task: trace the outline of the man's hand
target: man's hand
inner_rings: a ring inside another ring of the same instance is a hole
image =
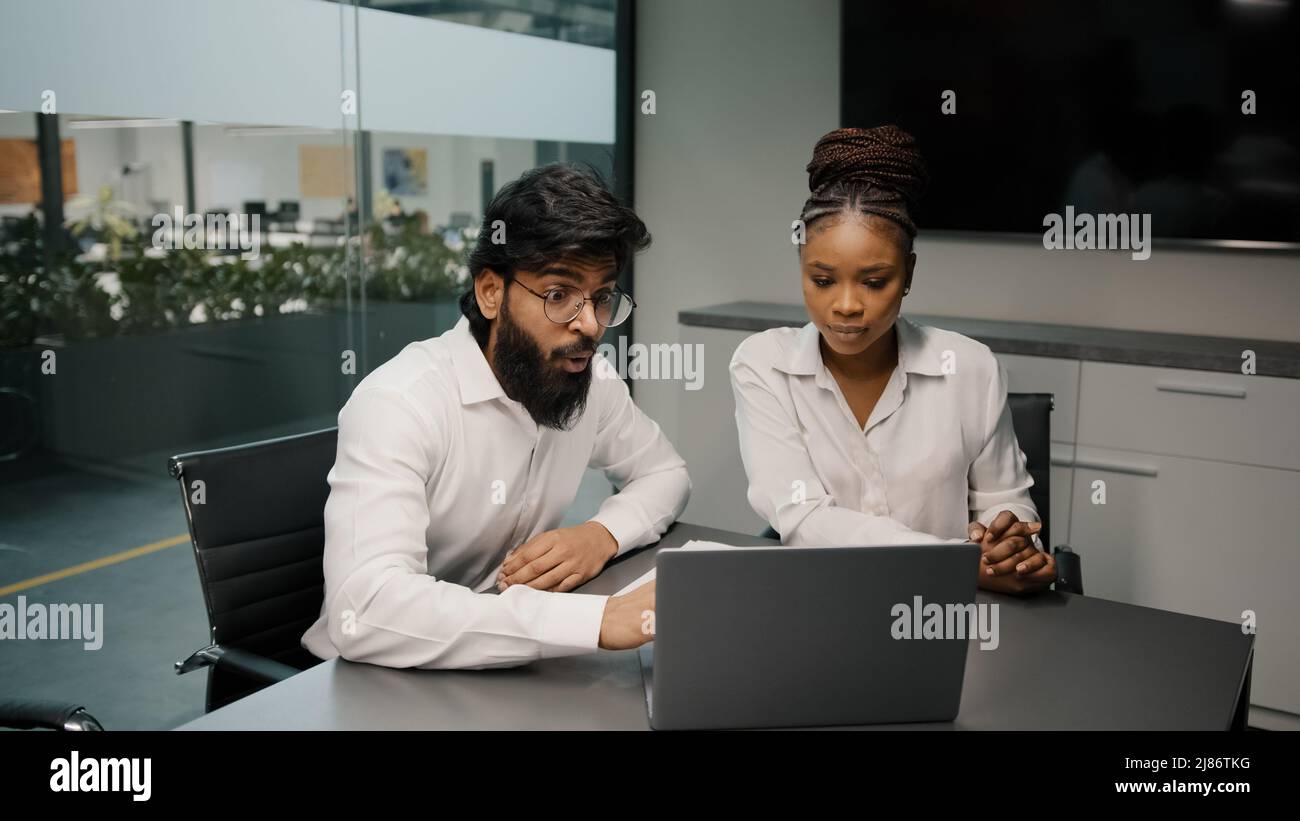
[[[503,591],[512,584],[524,584],[542,590],[556,592],[568,592],[598,574],[618,550],[617,541],[605,527],[597,522],[592,521],[573,527],[543,532],[508,553],[498,577],[497,588]]]
[[[654,639],[655,582],[652,581],[635,589],[624,595],[610,597],[607,601],[600,630],[599,648],[613,650],[633,649]]]
[[[1011,511],[1001,511],[986,529],[979,521],[968,524],[968,538],[981,546],[979,586],[989,590],[1021,594],[1044,589],[1056,579],[1055,561],[1049,553],[1039,550],[1032,541],[1032,536],[1041,530],[1041,522],[1021,522]]]

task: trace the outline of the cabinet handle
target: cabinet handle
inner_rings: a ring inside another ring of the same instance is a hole
[[[1152,466],[1132,464],[1101,459],[1076,458],[1073,465],[1077,468],[1087,468],[1132,475],[1154,477],[1158,476],[1158,469]]]
[[[1162,381],[1157,383],[1156,387],[1159,391],[1238,398],[1246,398],[1246,392],[1244,388],[1177,382],[1170,382]]]

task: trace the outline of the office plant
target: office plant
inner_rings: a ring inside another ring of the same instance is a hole
[[[45,446],[63,453],[108,461],[129,453],[257,427],[324,406],[336,409],[355,381],[339,377],[336,354],[350,343],[366,353],[366,368],[374,368],[412,340],[438,334],[456,320],[456,298],[467,280],[467,242],[452,249],[441,235],[422,234],[410,223],[390,233],[375,225],[345,246],[265,248],[254,260],[197,249],[177,249],[158,256],[142,233],[122,239],[119,258],[96,262],[79,258],[73,246],[46,263],[39,220],[34,214],[10,229],[0,260],[0,387],[16,387],[38,404]],[[38,361],[45,350],[58,352],[61,379],[41,381]],[[261,402],[223,404],[235,386],[257,385]],[[195,430],[176,427],[181,419],[209,421]],[[365,322],[361,323],[361,280],[365,279]],[[151,425],[139,425],[140,417],[152,413]],[[291,381],[279,385],[273,377],[291,375]],[[364,342],[355,335],[364,326]]]

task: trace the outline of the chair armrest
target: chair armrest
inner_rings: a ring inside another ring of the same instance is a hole
[[[1052,552],[1057,564],[1057,579],[1054,590],[1080,595],[1084,593],[1080,556],[1069,545],[1057,545]]]
[[[21,729],[34,729],[38,728],[75,731],[101,731],[102,727],[83,707],[75,703],[36,699],[13,699],[0,699],[0,726]]]
[[[288,679],[301,671],[289,665],[237,648],[224,648],[224,652],[217,664],[218,669],[228,670],[270,684]]]
[[[273,684],[286,679],[302,671],[291,666],[239,648],[230,648],[217,645],[211,645],[197,651],[184,661],[175,663],[175,672],[179,675],[201,667],[214,666],[222,670],[236,673],[250,679],[267,684]]]

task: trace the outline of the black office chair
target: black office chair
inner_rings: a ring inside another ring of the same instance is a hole
[[[337,427],[233,447],[177,455],[168,459],[169,474],[179,482],[208,614],[211,643],[175,665],[178,675],[203,667],[209,668],[205,710],[210,711],[315,665],[319,661],[299,644],[302,635],[319,615],[323,599],[324,506],[328,495],[327,474],[336,459]]]
[[[1055,590],[1083,595],[1083,586],[1080,559],[1069,545],[1054,545],[1050,538],[1050,470],[1051,466],[1050,415],[1054,407],[1054,396],[1049,393],[1008,393],[1008,402],[1018,443],[1026,457],[1027,469],[1034,482],[1030,489],[1030,496],[1040,516],[1042,527],[1038,537],[1057,560],[1057,580],[1054,585]]]
[[[1008,401],[1019,446],[1026,456],[1027,468],[1034,482],[1030,490],[1031,499],[1039,513],[1042,525],[1039,537],[1043,544],[1049,547],[1058,561],[1058,580],[1055,584],[1055,589],[1078,594],[1083,594],[1082,578],[1077,555],[1068,545],[1053,546],[1050,537],[1050,415],[1054,407],[1053,395],[1049,393],[1008,393]],[[774,528],[768,527],[760,536],[779,540],[780,536]]]
[[[1044,545],[1051,546],[1050,527],[1050,415],[1054,408],[1054,396],[1049,393],[1008,393],[1008,400],[1017,441],[1026,458],[1028,472],[1033,480],[1030,495],[1042,523],[1039,537]]]

